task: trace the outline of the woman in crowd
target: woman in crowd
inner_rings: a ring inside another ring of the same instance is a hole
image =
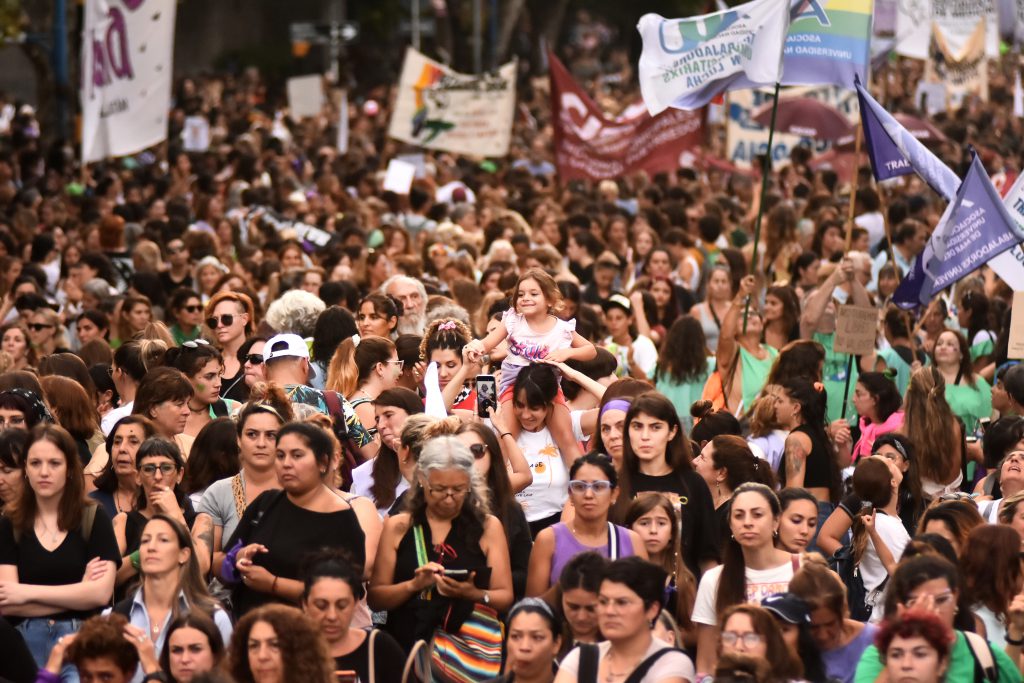
[[[619,496],[614,509],[613,519],[622,520],[633,497],[642,492],[654,491],[668,494],[680,507],[683,522],[682,529],[683,556],[689,568],[695,575],[717,562],[716,531],[713,503],[704,479],[694,469],[689,446],[674,408],[667,398],[655,392],[649,392],[638,397],[634,400],[626,416],[627,434],[624,444]]]
[[[876,372],[865,372],[858,376],[853,396],[853,406],[859,418],[860,438],[853,447],[852,456],[854,462],[873,453],[873,445],[878,437],[884,434],[898,431],[902,428],[904,415],[901,409],[902,399],[893,380],[884,374]]]
[[[963,625],[974,626],[970,614],[960,614],[960,581],[956,567],[942,557],[925,555],[902,561],[888,583],[885,600],[885,620],[890,623],[898,620],[910,610],[919,610],[933,615],[947,632],[952,630],[955,636],[950,651],[947,681],[975,680],[975,658],[967,641],[968,637],[978,638],[978,647],[988,647],[983,638],[964,632]],[[886,667],[876,644],[865,651],[858,664],[855,679],[856,683],[874,682]],[[989,647],[997,669],[995,679],[996,683],[1007,683],[1021,680],[1015,661],[1021,655],[1018,645],[1013,659],[999,648]],[[1024,639],[1024,630],[1007,633],[1012,639]]]
[[[127,296],[121,303],[120,314],[116,328],[117,334],[117,339],[111,340],[111,344],[116,347],[119,341],[123,343],[132,339],[142,332],[153,319],[152,304],[149,298],[140,294]]]
[[[404,425],[409,417],[423,412],[423,400],[414,392],[398,386],[381,392],[374,401],[375,423],[381,443],[381,447],[376,457],[353,470],[352,493],[370,498],[383,517],[394,504],[398,496],[409,487],[415,462],[401,462],[398,452],[401,448],[401,437]]]
[[[245,294],[238,292],[221,292],[214,295],[205,306],[205,324],[210,331],[215,344],[221,351],[223,364],[222,385],[230,388],[246,372],[243,362],[238,359],[238,351],[248,337],[254,333],[257,322],[252,300]]]
[[[29,315],[27,326],[29,333],[29,338],[38,359],[55,353],[70,352],[65,328],[58,313],[51,308],[43,307],[34,311]]]
[[[775,488],[775,479],[766,462],[754,456],[745,440],[741,437],[733,435],[718,435],[706,444],[693,462],[694,470],[703,478],[710,492],[716,512],[716,527],[721,537],[728,527],[728,504],[736,487],[745,482],[756,482]]]
[[[364,339],[371,337],[380,337],[388,339],[394,339],[398,320],[404,313],[401,303],[385,294],[371,293],[360,301],[357,311],[356,320],[360,336]]]
[[[58,423],[72,435],[83,463],[88,463],[94,450],[103,443],[103,436],[100,430],[99,414],[91,397],[79,382],[68,377],[53,375],[41,377],[40,381],[47,402],[52,410]]]
[[[919,471],[919,462],[913,444],[908,437],[901,433],[891,432],[879,437],[875,440],[872,453],[892,461],[902,473],[902,481],[899,488],[897,509],[904,526],[911,535],[916,532],[918,521],[925,507]]]
[[[299,681],[306,683],[336,683],[333,664],[324,640],[320,635],[313,621],[294,608],[282,605],[269,604],[254,609],[237,622],[231,641],[228,668],[232,679],[237,683],[288,683]]]
[[[106,464],[95,481],[95,489],[89,495],[100,504],[112,519],[122,512],[127,513],[135,508],[140,488],[136,466],[136,455],[141,444],[155,434],[155,428],[149,420],[141,416],[130,415],[119,420],[106,440],[106,449],[110,455]],[[87,488],[91,480],[86,479]]]
[[[0,434],[0,516],[8,513],[20,496],[25,476],[25,455],[29,437],[28,433],[22,430],[2,430]]]
[[[214,620],[222,641],[230,640],[232,629],[230,618],[218,602],[211,597],[201,576],[188,528],[176,518],[157,512],[149,518],[141,532],[137,561],[133,558],[141,578],[139,586],[113,608],[115,612],[126,615],[130,624],[141,629],[152,642],[156,657],[160,658],[167,645],[167,629],[172,622],[188,613],[202,613]]]
[[[220,417],[208,423],[199,433],[193,445],[192,453],[181,484],[182,489],[189,497],[194,507],[198,505],[206,489],[217,481],[234,476],[239,470],[239,442],[236,423],[231,417]]]
[[[618,364],[617,375],[646,378],[655,370],[657,359],[657,349],[653,341],[647,336],[636,332],[634,307],[628,298],[619,294],[613,294],[601,302],[604,313],[605,325],[610,334],[599,344],[616,357]]]
[[[609,521],[609,514],[618,496],[616,471],[609,457],[591,452],[576,460],[570,469],[568,489],[575,514],[570,524],[560,522],[538,532],[530,558],[530,568],[526,587],[527,595],[536,596],[544,594],[555,584],[564,567],[571,558],[580,552],[595,552],[613,560],[634,555],[646,558],[647,554],[643,543],[637,533]]]
[[[232,536],[246,509],[265,492],[278,489],[280,485],[275,466],[278,432],[292,418],[291,405],[280,389],[261,384],[258,388],[267,398],[248,403],[239,412],[236,426],[238,443],[240,470],[229,478],[213,482],[204,493],[196,509],[197,515],[193,528],[199,563],[204,575],[208,574],[211,568],[218,569],[223,561],[224,542]]]
[[[158,367],[149,372],[140,384],[133,403],[132,414],[139,415],[151,420],[159,436],[174,442],[186,460],[194,439],[184,432],[191,413],[189,404],[194,394],[194,388],[186,376],[175,368]]]
[[[968,500],[965,495],[963,499],[958,496],[948,500],[941,499],[925,510],[919,521],[917,534],[936,534],[949,541],[958,557],[961,555],[972,530],[985,523],[973,501]]]
[[[510,611],[507,620],[507,646],[509,662],[504,676],[493,679],[491,683],[552,683],[556,677],[553,664],[561,647],[562,640],[560,626],[550,606],[540,599],[526,598],[515,604]]]
[[[118,574],[118,585],[122,584],[138,573],[140,569],[140,540],[147,521],[157,514],[163,514],[174,519],[188,529],[194,521],[195,513],[189,500],[179,485],[186,466],[180,452],[173,443],[160,437],[151,437],[141,444],[136,454],[136,469],[141,487],[134,508],[118,514],[113,521],[114,529],[123,558]]]
[[[980,371],[989,361],[996,345],[996,335],[990,328],[990,305],[988,297],[981,291],[974,289],[965,289],[961,297],[957,310],[957,321],[964,335],[964,339],[967,343],[972,364],[976,371]]]
[[[819,649],[826,668],[827,675],[844,683],[852,683],[857,664],[864,651],[871,645],[877,632],[877,626],[850,619],[845,587],[837,574],[829,569],[823,561],[812,555],[794,575],[789,584],[789,591],[804,600],[809,607],[811,636]]]
[[[970,531],[960,557],[960,575],[962,579],[965,602],[970,605],[973,613],[984,624],[987,641],[1002,649],[1007,646],[1007,628],[1011,623],[1010,604],[1024,590],[1024,572],[1021,565],[1017,532],[1010,528],[996,524],[984,524]]]
[[[780,352],[789,343],[799,338],[800,332],[799,327],[800,307],[796,292],[793,288],[787,285],[775,285],[767,288],[765,297],[764,310],[764,343]]]
[[[264,361],[264,348],[268,338],[261,336],[249,336],[238,349],[236,356],[242,371],[232,379],[223,378],[220,394],[222,398],[240,402],[249,400],[252,387],[257,383],[266,381]]]
[[[588,680],[588,673],[596,673],[596,679],[602,681],[625,679],[632,675],[635,679],[660,683],[688,683],[695,680],[694,666],[689,657],[652,636],[651,625],[661,611],[665,580],[665,571],[639,557],[628,557],[609,563],[603,574],[599,592],[598,619],[604,641],[595,645],[581,645],[570,652],[562,662],[555,680],[559,683],[571,683]]]
[[[447,410],[461,409],[476,411],[476,397],[475,388],[469,383],[480,370],[480,365],[468,361],[463,352],[466,346],[473,338],[471,331],[465,324],[458,320],[443,318],[431,322],[424,332],[420,347],[420,360],[426,364],[436,363],[438,372],[438,385],[444,397]]]
[[[374,630],[367,631],[352,627],[352,619],[359,601],[364,597],[365,591],[362,574],[357,570],[337,551],[324,551],[308,558],[303,573],[302,609],[318,628],[334,661],[334,671],[355,671],[359,681],[370,683],[382,683],[401,680],[405,655],[398,643],[387,633]]]
[[[637,281],[630,299],[637,313],[636,319],[638,332],[647,336],[660,345],[664,344],[667,331],[680,316],[680,307],[673,284],[668,278],[661,276],[650,278],[642,278]],[[643,292],[650,292],[646,297]]]
[[[176,345],[181,345],[185,342],[194,340],[200,335],[203,313],[203,306],[199,294],[187,288],[179,288],[172,293],[168,306],[169,319],[171,324],[169,329]]]
[[[225,641],[214,621],[202,611],[191,611],[175,618],[166,629],[165,645],[160,656],[160,667],[169,679],[168,683],[190,683],[197,677],[219,669],[226,656]]]
[[[672,325],[660,349],[656,368],[652,375],[656,390],[667,397],[674,405],[683,422],[684,429],[689,432],[693,425],[693,421],[689,414],[689,407],[700,398],[707,380],[714,367],[714,359],[709,357],[703,330],[697,320],[690,314],[677,319]]]
[[[925,611],[908,611],[885,623],[876,638],[877,651],[887,680],[894,681],[911,680],[917,683],[940,683],[945,680],[950,667],[952,632],[938,617]]]
[[[622,463],[626,413],[636,397],[651,390],[651,385],[638,379],[625,378],[616,381],[609,386],[602,396],[595,414],[591,423],[593,432],[589,444],[589,450],[610,455],[617,470],[621,469]],[[581,426],[587,432],[587,413],[581,419]]]
[[[81,621],[108,604],[113,593],[116,569],[120,556],[110,519],[96,503],[85,498],[81,464],[73,441],[68,433],[59,426],[43,424],[33,428],[25,459],[25,483],[15,504],[0,517],[0,611],[7,617],[23,617],[17,626],[39,667],[45,666],[49,654],[60,638],[76,632]],[[76,681],[74,675],[66,666],[61,676],[66,681]]]
[[[697,669],[702,672],[713,670],[717,650],[716,646],[715,625],[724,623],[718,618],[727,608],[745,602],[756,602],[767,595],[786,591],[790,580],[800,564],[800,556],[775,548],[774,539],[778,529],[781,508],[777,497],[768,486],[748,482],[738,487],[732,497],[729,521],[731,536],[726,543],[722,564],[706,571],[700,580],[692,618],[697,625]]]
[[[237,618],[264,604],[277,601],[297,604],[303,591],[299,569],[305,553],[312,547],[347,548],[358,567],[365,564],[365,538],[352,507],[334,492],[325,482],[330,473],[334,449],[331,439],[321,428],[306,423],[288,423],[277,432],[275,470],[282,489],[266,491],[247,507],[225,547],[231,549],[220,569],[222,578],[235,585],[232,595],[232,610]],[[237,544],[243,545],[237,552],[233,552]]]
[[[761,343],[763,328],[763,320],[753,299],[756,292],[756,283],[753,276],[745,276],[740,284],[740,290],[722,321],[722,331],[716,352],[717,366],[722,388],[722,398],[726,409],[735,414],[740,414],[748,410],[766,383],[773,362],[778,353],[775,348]]]
[[[732,305],[733,289],[731,273],[729,265],[723,262],[714,265],[709,272],[706,288],[706,299],[694,305],[689,314],[698,321],[706,341],[707,350],[713,353],[717,351],[722,325]]]
[[[206,341],[199,339],[168,350],[163,363],[168,367],[180,370],[189,380],[193,389],[193,395],[188,402],[189,414],[184,433],[194,439],[202,429],[213,420],[219,417],[226,417],[238,409],[238,403],[220,398],[224,362],[220,352]]]
[[[584,552],[573,557],[565,566],[558,580],[558,594],[557,607],[563,627],[562,632],[562,646],[559,653],[559,660],[579,643],[597,643],[602,639],[597,618],[598,593],[603,574],[608,561],[605,557],[593,552]]]
[[[682,558],[679,515],[677,508],[667,496],[659,493],[648,493],[635,498],[627,512],[625,524],[636,533],[644,545],[649,560],[666,571],[667,576],[664,602],[665,612],[685,634],[687,642],[694,644],[696,634],[691,618],[696,590],[696,580]]]
[[[906,392],[915,363],[925,364],[927,357],[912,338],[908,322],[910,313],[891,305],[884,313],[883,322],[883,332],[889,348],[876,350],[875,369],[880,372],[891,370],[895,375],[894,381],[898,392],[902,397]]]
[[[768,610],[757,605],[747,604],[737,604],[725,610],[722,615],[722,627],[718,639],[718,655],[739,654],[767,661],[770,665],[770,674],[775,681],[794,681],[803,679],[803,667],[799,658],[788,646],[776,621]]]
[[[818,524],[818,500],[804,488],[783,488],[778,494],[780,505],[780,520],[776,546],[791,553],[804,553],[816,535]],[[728,521],[722,531],[728,527]]]
[[[84,310],[75,321],[75,333],[81,348],[93,340],[102,341],[104,345],[109,347],[108,341],[110,320],[104,313],[96,310]]]
[[[164,350],[163,345],[157,342],[132,341],[120,346],[114,353],[110,374],[121,404],[107,413],[101,421],[101,428],[106,436],[119,419],[131,414],[138,387],[147,374],[150,367],[153,351],[158,350],[161,357]],[[93,458],[86,470],[86,475],[95,476],[101,467],[95,453]],[[160,363],[151,363],[155,366]]]
[[[952,330],[945,330],[937,336],[932,354],[933,365],[941,375],[944,381],[944,396],[952,411],[963,423],[966,436],[980,436],[980,420],[991,418],[991,387],[985,379],[975,373],[972,363],[970,349],[962,334]]]
[[[522,508],[515,498],[516,491],[510,477],[517,474],[517,481],[522,483],[522,473],[529,475],[529,468],[516,443],[509,437],[504,437],[510,452],[517,454],[516,458],[505,459],[494,431],[479,423],[462,423],[455,433],[474,455],[476,470],[484,477],[490,497],[490,512],[498,519],[505,531],[508,541],[514,594],[520,598],[525,594],[529,562],[533,543],[528,524]],[[512,466],[513,472],[509,472],[510,463],[517,463],[520,467]],[[498,427],[499,432],[506,432]]]
[[[1004,500],[999,513],[999,523],[1007,526],[1015,530],[1021,538],[1021,547],[1024,551],[1024,504],[1024,492],[1009,497]]]
[[[404,511],[386,519],[379,545],[369,592],[369,603],[372,609],[388,611],[389,617],[385,629],[408,651],[415,640],[423,638],[428,640],[448,613],[444,631],[455,635],[471,617],[477,624],[477,615],[488,614],[484,622],[493,626],[493,612],[511,607],[513,593],[507,541],[498,519],[488,513],[483,478],[475,471],[473,453],[455,437],[436,437],[425,445],[418,461],[412,489]],[[459,575],[446,576],[445,571],[466,570]]]
[[[761,396],[756,400],[750,412],[749,433],[746,438],[753,452],[767,462],[772,472],[778,472],[785,446],[785,441],[788,435],[787,431],[781,428],[776,412],[778,388],[774,385],[766,385]]]
[[[402,371],[403,363],[399,359],[393,342],[388,337],[372,336],[361,340],[357,347],[353,339],[347,339],[340,344],[332,359],[325,387],[329,390],[336,391],[347,398],[364,428],[371,430],[375,425],[374,401],[381,392],[394,388]]]
[[[10,358],[10,363],[6,370],[25,370],[35,366],[39,360],[35,350],[30,343],[29,331],[26,326],[18,322],[5,324],[0,330],[0,350],[4,351]]]

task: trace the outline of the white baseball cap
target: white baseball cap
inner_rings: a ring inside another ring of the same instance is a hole
[[[281,358],[290,357],[310,359],[309,349],[303,338],[296,334],[288,334],[279,334],[274,336],[267,341],[264,350],[264,357],[265,361],[269,361]]]

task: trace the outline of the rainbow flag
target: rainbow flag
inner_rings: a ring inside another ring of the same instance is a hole
[[[869,62],[873,0],[808,0],[799,15],[792,19],[785,43],[782,85],[833,85],[854,90],[854,74],[858,75],[862,82],[867,82],[867,71]]]

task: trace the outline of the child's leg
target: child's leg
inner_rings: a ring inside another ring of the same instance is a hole
[[[516,441],[521,433],[521,426],[518,419],[515,416],[512,406],[512,392],[508,391],[503,393],[500,399],[500,408],[504,416],[506,416],[505,423],[507,424],[509,432]]]
[[[548,428],[563,457],[564,462],[571,463],[583,455],[572,431],[571,416],[567,404],[556,402],[548,422]]]

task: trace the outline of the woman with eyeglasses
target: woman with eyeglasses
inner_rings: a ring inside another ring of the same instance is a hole
[[[225,541],[231,537],[248,506],[266,491],[280,489],[275,466],[277,435],[281,428],[292,419],[291,404],[280,388],[257,384],[257,390],[262,394],[259,398],[244,405],[238,414],[235,425],[238,442],[240,470],[234,476],[214,482],[206,490],[196,508],[197,516],[192,533],[197,549],[199,565],[204,576],[210,573],[211,567],[218,568],[224,559]]]
[[[21,620],[16,624],[40,669],[46,665],[48,656],[61,637],[77,632],[83,621],[109,603],[114,589],[116,567],[121,557],[109,518],[95,502],[85,498],[81,465],[74,443],[69,434],[59,426],[42,423],[32,430],[25,460],[25,480],[14,506],[0,518],[0,610],[6,619]],[[77,683],[78,678],[72,667],[65,667],[60,678],[68,683]]]
[[[0,350],[4,351],[10,358],[10,364],[6,370],[25,370],[36,365],[38,358],[35,350],[30,343],[29,329],[19,322],[13,322],[0,327]]]
[[[404,511],[385,519],[367,599],[372,609],[389,611],[385,628],[408,652],[417,639],[430,640],[435,629],[443,624],[446,632],[456,635],[468,620],[490,632],[497,627],[496,614],[512,605],[513,593],[508,546],[501,524],[486,508],[487,495],[483,477],[477,472],[472,452],[456,437],[440,436],[426,443],[417,463],[416,471]],[[495,676],[500,653],[500,642],[488,649],[488,660],[495,655]]]
[[[632,680],[642,683],[689,683],[696,680],[693,663],[687,655],[652,635],[652,626],[661,611],[665,580],[664,570],[639,557],[629,557],[610,562],[604,570],[600,586],[597,615],[604,641],[597,644],[583,644],[573,650],[562,660],[555,681],[561,683]]]
[[[172,294],[168,306],[169,317],[172,322],[170,331],[176,345],[181,345],[185,342],[196,340],[200,336],[203,313],[203,306],[199,294],[188,288],[178,288]]]
[[[88,494],[100,504],[112,520],[121,512],[127,513],[135,508],[140,488],[136,466],[136,456],[140,445],[155,434],[155,428],[151,421],[141,416],[127,416],[119,421],[106,439],[105,448],[109,456],[94,482],[95,489]]]
[[[151,641],[155,658],[160,659],[168,645],[168,626],[180,617],[190,613],[203,613],[214,620],[222,641],[226,642],[231,638],[232,627],[229,615],[210,594],[200,573],[193,545],[186,526],[179,519],[157,512],[144,524],[139,541],[137,565],[140,577],[139,587],[107,611],[123,615]],[[134,679],[142,681],[141,668]]]
[[[329,486],[335,452],[334,443],[324,429],[308,423],[291,422],[281,427],[277,434],[275,469],[282,490],[267,491],[248,506],[225,546],[230,549],[219,568],[221,578],[233,585],[232,608],[236,619],[256,608],[271,602],[298,604],[303,591],[300,568],[303,557],[312,548],[345,548],[358,566],[365,564],[365,536],[352,507]]]
[[[133,509],[118,514],[113,520],[114,530],[123,559],[118,575],[118,584],[121,585],[139,573],[140,565],[140,539],[146,523],[156,514],[163,514],[190,528],[195,519],[195,512],[189,499],[180,486],[184,471],[185,463],[180,451],[174,443],[156,435],[148,439],[140,445],[136,455],[136,467],[140,490]]]
[[[389,339],[393,339],[398,320],[404,313],[401,302],[385,294],[371,293],[360,301],[357,311],[356,320],[360,336],[364,339],[371,337],[379,337]]]
[[[525,593],[529,562],[533,542],[528,523],[522,508],[515,498],[516,489],[511,480],[514,475],[517,482],[522,483],[523,469],[528,475],[529,467],[517,446],[511,439],[507,439],[510,452],[518,454],[518,458],[505,458],[494,431],[479,423],[462,423],[456,432],[461,441],[469,447],[475,458],[475,468],[485,479],[490,496],[491,512],[499,521],[505,530],[509,546],[514,594],[520,599]],[[506,431],[496,424],[495,428],[500,432]],[[520,464],[519,469],[510,463]]]
[[[164,365],[181,370],[192,384],[194,393],[188,404],[190,413],[184,433],[194,438],[208,424],[213,420],[220,417],[228,417],[238,409],[238,403],[220,397],[224,364],[222,355],[218,350],[203,339],[197,339],[167,350],[164,359]]]
[[[399,360],[394,343],[386,337],[372,336],[362,339],[357,345],[354,339],[346,339],[340,344],[331,361],[325,386],[329,390],[336,391],[347,398],[364,428],[371,431],[375,426],[374,400],[381,392],[395,387],[403,367],[403,362]]]
[[[637,533],[625,527],[616,525],[609,521],[609,514],[619,495],[617,488],[618,477],[610,458],[602,454],[589,453],[576,460],[569,471],[569,494],[575,513],[570,523],[559,522],[538,532],[531,554],[526,589],[528,596],[539,596],[546,593],[556,582],[564,567],[572,557],[581,552],[595,552],[611,559],[636,555],[646,559],[647,553],[643,542]]]
[[[0,391],[0,430],[7,429],[17,429],[29,431],[41,422],[55,422],[40,395],[26,389],[17,388]]]
[[[960,580],[956,567],[944,558],[933,555],[922,555],[901,562],[888,583],[885,600],[885,623],[897,621],[909,613],[922,612],[933,614],[945,629],[952,629],[954,634],[946,677],[948,681],[975,681],[976,660],[968,643],[968,637],[976,641],[978,649],[988,648],[993,656],[996,670],[995,683],[1020,682],[1021,675],[1014,660],[999,648],[990,646],[986,640],[975,633],[974,619],[969,610],[960,608]],[[856,670],[855,683],[875,683],[886,667],[877,645],[872,645],[863,653]]]
[[[852,458],[854,462],[873,453],[874,443],[881,436],[887,433],[899,431],[903,424],[902,398],[893,380],[884,374],[877,372],[865,372],[859,374],[853,395],[853,407],[859,417],[860,438],[852,448]]]
[[[248,336],[253,334],[257,323],[253,302],[245,293],[228,291],[214,294],[205,307],[205,325],[211,331],[212,339],[221,352],[223,358],[222,385],[230,387],[246,372],[242,362],[238,357],[238,352]]]
[[[768,609],[752,604],[733,605],[722,614],[722,626],[718,638],[718,655],[733,654],[745,655],[770,663],[772,680],[781,682],[802,680],[803,676],[803,667],[799,659],[787,646],[780,629]]]

